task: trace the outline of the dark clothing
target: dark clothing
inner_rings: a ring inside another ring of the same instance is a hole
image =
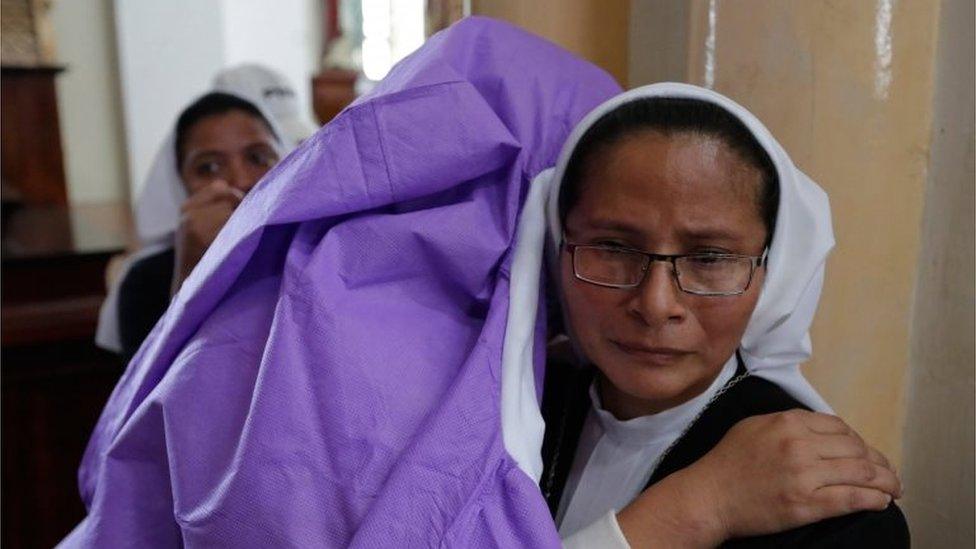
[[[128,363],[169,306],[171,285],[174,272],[175,254],[174,249],[170,248],[157,254],[145,257],[135,262],[129,269],[120,284],[118,302],[118,321],[123,360]]]
[[[551,512],[555,516],[569,473],[583,426],[591,404],[587,390],[593,378],[593,369],[578,369],[562,363],[547,369],[543,409],[547,427],[543,449],[544,467],[541,486]],[[719,442],[728,430],[741,420],[753,416],[806,407],[771,382],[755,376],[750,376],[741,380],[715,399],[670,450],[650,478],[647,487],[700,459]],[[894,503],[883,511],[865,511],[825,520],[777,534],[730,540],[723,547],[876,547],[897,548],[909,546],[909,535],[905,518]],[[741,359],[735,377],[746,371]]]

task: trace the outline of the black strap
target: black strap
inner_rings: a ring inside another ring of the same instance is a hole
[[[587,391],[593,379],[594,369],[590,367],[583,368],[567,363],[547,364],[542,410],[546,426],[543,445],[543,454],[544,468],[540,483],[540,487],[549,507],[551,514],[555,517],[575,454],[585,419],[591,405]]]
[[[595,374],[594,367],[581,368],[570,363],[553,363],[547,365],[542,409],[546,427],[543,446],[544,469],[540,482],[540,487],[553,517],[556,515],[576,452],[585,419],[592,405],[588,393]],[[746,371],[745,363],[737,350],[737,369],[733,379]],[[655,473],[648,485],[659,480]]]

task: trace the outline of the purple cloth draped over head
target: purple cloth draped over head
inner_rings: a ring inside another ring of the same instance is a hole
[[[547,42],[505,24],[472,17],[435,36],[397,67],[371,94],[359,100],[278,165],[242,203],[128,367],[97,424],[80,470],[80,486],[90,513],[65,541],[64,546],[315,546],[414,547],[559,546],[559,540],[539,489],[505,451],[500,426],[500,358],[508,305],[508,279],[517,217],[531,178],[554,163],[567,134],[586,113],[620,89],[606,73]],[[541,372],[545,314],[538,315],[536,369]]]

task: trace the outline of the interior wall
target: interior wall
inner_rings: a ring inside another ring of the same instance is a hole
[[[812,330],[814,355],[803,371],[838,413],[897,464],[901,461],[905,382],[908,369],[910,316],[920,242],[919,234],[929,150],[934,53],[938,23],[938,0],[851,2],[820,0],[752,0],[746,10],[736,3],[696,0],[691,3],[688,51],[689,81],[708,85],[742,103],[764,121],[801,168],[825,189],[830,196],[837,244],[828,263],[823,297]]]
[[[260,63],[278,70],[292,82],[299,102],[308,121],[313,120],[311,98],[311,81],[320,64],[322,33],[322,19],[321,0],[276,0],[272,2],[265,0],[225,0],[223,12],[224,22],[224,64],[228,66],[248,62]]]
[[[672,0],[631,0],[629,30],[628,64],[629,82],[632,87],[659,82],[684,82],[688,80],[688,35],[689,31],[690,3],[683,1],[676,2]]]
[[[127,179],[125,154],[112,8],[112,0],[96,0],[87,2],[66,1],[52,2],[49,14],[56,41],[56,59],[67,68],[55,78],[69,201],[73,204],[124,201],[127,197]]]
[[[225,67],[245,62],[259,62],[275,68],[291,80],[311,121],[310,78],[319,65],[322,25],[320,0],[284,0],[277,2],[258,0],[169,0],[165,2],[134,2],[114,0],[131,191],[133,200],[138,194],[160,145],[172,127],[180,111],[195,97],[208,89],[216,72]]]
[[[943,0],[937,51],[931,143],[912,322],[912,334],[904,441],[903,476],[906,492],[903,504],[912,530],[913,544],[919,547],[973,547],[976,542],[974,531],[974,467],[974,359],[974,303],[974,245],[974,147],[974,77],[974,20],[976,12],[972,0]]]
[[[813,328],[814,358],[803,370],[836,410],[902,468],[907,493],[902,501],[917,547],[968,547],[974,544],[974,276],[974,5],[970,0],[849,2],[752,0],[748,10],[731,9],[728,2],[693,0],[687,7],[684,25],[674,6],[657,0],[634,0],[631,25],[630,70],[632,86],[675,78],[675,66],[685,59],[684,80],[713,87],[743,103],[767,123],[799,165],[830,193],[838,245],[829,263],[823,300]],[[669,33],[674,44],[652,57],[640,53]],[[635,28],[655,36],[638,36]]]
[[[168,0],[164,2],[133,2],[125,0],[114,0],[127,151],[129,162],[130,197],[135,200],[161,143],[171,129],[180,110],[195,96],[205,91],[214,73],[223,66],[224,55],[222,2],[218,0]]]
[[[628,80],[628,33],[630,14],[630,0],[536,0],[529,2],[521,0],[471,0],[471,12],[476,15],[483,15],[508,21],[546,38],[592,62],[606,70],[626,87]]]

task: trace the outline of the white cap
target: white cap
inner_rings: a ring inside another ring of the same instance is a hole
[[[272,116],[285,135],[281,136],[290,148],[297,145],[316,131],[317,127],[305,118],[299,105],[294,87],[283,75],[274,70],[262,65],[251,63],[246,63],[223,69],[214,78],[213,85],[214,91],[227,91],[247,97],[261,106]]]

